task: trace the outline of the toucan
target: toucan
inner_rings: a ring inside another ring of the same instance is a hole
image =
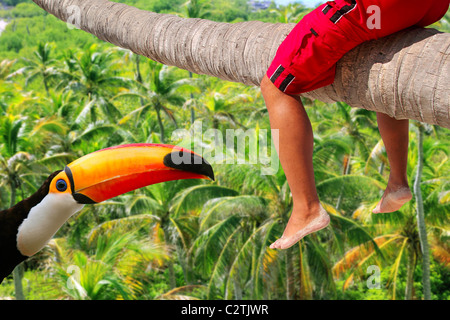
[[[64,169],[52,173],[35,193],[9,209],[0,212],[0,284],[13,270],[16,266],[42,249],[51,239],[63,224],[73,215],[82,209],[84,205],[98,203],[133,190],[157,183],[174,180],[185,179],[209,179],[214,180],[214,173],[210,164],[199,155],[185,148],[161,144],[133,144],[112,147],[91,153],[80,158],[67,165]]]

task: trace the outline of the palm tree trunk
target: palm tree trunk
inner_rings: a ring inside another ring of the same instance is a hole
[[[230,24],[198,19],[187,19],[172,15],[152,13],[122,4],[104,0],[33,0],[40,7],[64,21],[75,21],[79,28],[93,34],[101,39],[167,65],[173,65],[198,74],[205,74],[250,85],[259,85],[275,54],[278,47],[296,24],[275,24],[253,21]],[[450,34],[441,33],[433,29],[412,28],[378,40],[366,42],[345,55],[338,64],[336,78],[334,84],[303,95],[326,102],[344,101],[351,106],[385,113],[397,119],[413,119],[450,128],[449,96],[450,66],[447,58],[450,52]]]
[[[16,300],[26,300],[25,297],[23,289],[23,283],[22,283],[24,271],[23,267],[23,263],[21,263],[13,269],[13,274],[15,293]]]
[[[417,172],[414,184],[414,191],[416,200],[417,214],[417,220],[419,236],[422,254],[422,280],[424,299],[427,300],[431,300],[430,271],[430,265],[429,246],[427,237],[426,226],[424,216],[424,211],[422,195],[420,187],[423,167],[423,150],[424,128],[422,124],[418,122],[418,157]]]
[[[46,93],[46,96],[49,97],[50,97],[48,84],[47,83],[47,77],[44,72],[43,78],[43,82]]]
[[[138,83],[142,84],[143,83],[142,76],[140,68],[140,56],[138,55],[134,55],[136,69],[135,74],[135,79]]]
[[[23,275],[23,263],[22,263],[15,267],[13,271],[13,275],[16,301],[17,300],[25,300],[25,296],[24,294],[22,281]],[[16,202],[16,183],[13,181],[10,182],[11,190],[10,207],[14,206]]]
[[[287,249],[286,251],[285,249],[286,269],[286,299],[288,300],[292,300],[294,299],[295,289],[295,277],[293,264],[292,257],[292,249]]]
[[[415,256],[414,245],[411,243],[408,247],[408,257],[406,283],[405,296],[405,300],[412,300],[413,293],[414,279],[413,279],[416,262]]]
[[[344,164],[344,170],[343,175],[345,176],[349,174],[350,172],[351,165],[350,162],[351,158],[351,154],[347,155],[345,155]],[[336,210],[339,210],[340,206],[341,205],[344,191],[344,186],[342,186],[341,189],[340,194],[338,198],[336,206]]]
[[[163,143],[165,142],[164,135],[165,134],[164,127],[160,113],[160,107],[156,106],[156,111],[158,123],[160,130],[160,139],[161,143]]]
[[[165,217],[161,218],[161,227],[163,231],[165,244],[166,246],[170,246],[171,244],[168,225],[168,218],[170,213],[168,212],[167,212]],[[170,289],[174,289],[176,286],[176,278],[173,263],[173,258],[169,254],[168,267],[169,279],[169,283]]]
[[[10,185],[11,191],[10,204],[10,208],[14,206],[16,201],[16,182],[15,184],[14,180],[11,180]],[[11,179],[15,179],[13,178],[12,178]]]

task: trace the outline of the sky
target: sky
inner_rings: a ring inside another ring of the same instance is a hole
[[[287,0],[275,0],[273,1],[277,4],[285,5],[291,2],[300,2],[309,7],[314,7],[319,3],[323,3],[327,1],[325,0]]]

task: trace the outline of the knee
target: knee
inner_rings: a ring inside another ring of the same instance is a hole
[[[273,104],[288,103],[293,100],[297,102],[301,103],[300,96],[287,94],[283,92],[273,84],[271,80],[267,76],[263,76],[265,77],[261,81],[260,86],[261,92],[264,99],[268,108]]]
[[[264,97],[273,92],[273,89],[277,89],[268,77],[265,75],[261,81],[260,86],[261,92],[263,96]]]

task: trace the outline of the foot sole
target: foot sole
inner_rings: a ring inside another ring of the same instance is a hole
[[[288,249],[294,245],[306,236],[310,234],[318,231],[327,227],[330,221],[330,217],[323,207],[321,205],[319,216],[313,220],[306,226],[293,235],[288,237],[282,237],[273,243],[270,247],[272,249]]]

